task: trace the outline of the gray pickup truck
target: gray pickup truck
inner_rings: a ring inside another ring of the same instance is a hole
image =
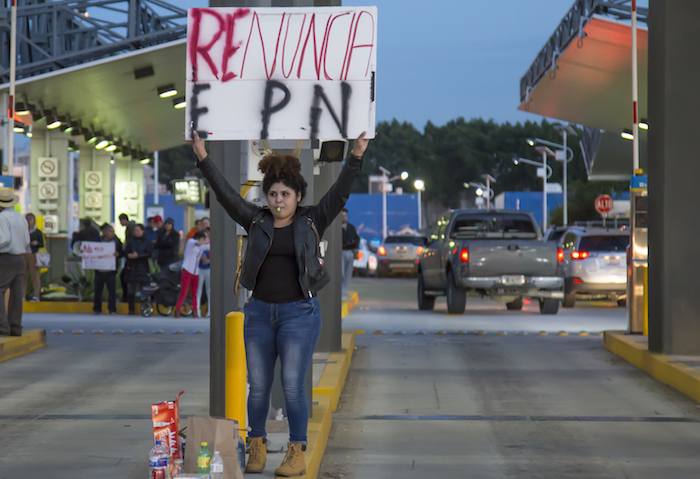
[[[488,296],[507,305],[508,310],[522,310],[524,297],[538,298],[541,314],[556,314],[564,294],[563,255],[555,243],[542,241],[539,227],[531,213],[517,210],[482,210],[466,209],[448,211],[440,217],[419,259],[418,272],[418,305],[420,310],[433,310],[436,296],[445,295],[449,314],[463,314],[466,306],[467,296]]]

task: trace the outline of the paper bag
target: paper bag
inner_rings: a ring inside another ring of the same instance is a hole
[[[207,442],[207,446],[213,458],[214,451],[219,451],[224,463],[224,479],[245,479],[238,463],[238,431],[239,427],[237,421],[224,418],[208,417],[188,417],[187,442],[184,467],[186,473],[196,473],[197,456],[202,442]]]

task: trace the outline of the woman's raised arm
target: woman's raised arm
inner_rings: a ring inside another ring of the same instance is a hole
[[[251,223],[261,208],[250,202],[245,201],[236,190],[229,184],[208,155],[203,141],[195,130],[193,133],[193,140],[184,140],[193,145],[193,150],[198,159],[197,165],[203,175],[209,182],[215,193],[217,199],[232,219],[248,230]]]

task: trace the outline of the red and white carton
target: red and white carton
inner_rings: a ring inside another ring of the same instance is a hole
[[[162,444],[167,444],[170,450],[171,464],[177,459],[183,459],[180,437],[178,433],[180,428],[179,401],[180,396],[185,392],[181,391],[174,401],[161,401],[151,406],[154,440],[160,440]]]

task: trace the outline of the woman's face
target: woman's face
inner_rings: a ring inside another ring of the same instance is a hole
[[[268,204],[272,212],[274,218],[279,220],[291,218],[295,213],[298,204],[301,200],[301,194],[294,191],[294,189],[286,185],[282,182],[277,182],[271,186],[267,194],[267,198]]]
[[[168,222],[169,223],[165,223],[164,226],[165,231],[169,233],[173,228],[173,226],[172,224]]]
[[[35,217],[33,216],[27,216],[26,219],[30,230],[33,229],[36,223]]]

